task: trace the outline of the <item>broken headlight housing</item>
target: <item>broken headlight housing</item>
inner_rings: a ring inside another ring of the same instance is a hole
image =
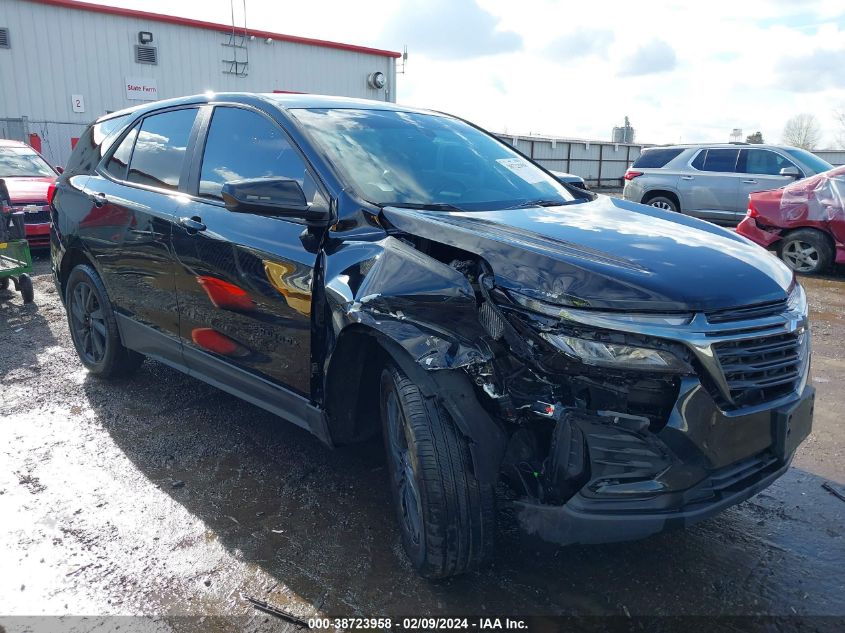
[[[544,332],[541,337],[565,354],[574,358],[588,365],[626,370],[669,372],[687,372],[691,369],[684,361],[668,351],[624,344],[586,339],[568,335]]]

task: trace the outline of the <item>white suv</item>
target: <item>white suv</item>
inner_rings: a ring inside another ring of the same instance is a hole
[[[788,146],[758,145],[732,143],[665,146],[644,149],[625,174],[624,199],[679,212],[720,224],[736,225],[746,213],[748,196],[752,192],[779,188],[795,180],[826,171],[832,168],[830,164],[806,150]]]

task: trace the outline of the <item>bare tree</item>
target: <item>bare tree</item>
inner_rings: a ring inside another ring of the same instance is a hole
[[[764,140],[761,132],[758,131],[746,137],[746,143],[753,144],[763,144]]]
[[[818,144],[821,139],[821,128],[815,116],[807,113],[803,113],[792,117],[786,123],[783,133],[782,139],[784,143],[797,147],[809,150],[814,149]]]

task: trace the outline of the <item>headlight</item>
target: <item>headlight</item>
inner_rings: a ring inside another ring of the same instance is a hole
[[[570,336],[547,333],[541,333],[543,338],[558,349],[588,365],[621,369],[682,372],[687,372],[691,370],[685,362],[670,352],[655,349],[589,340]]]
[[[789,296],[787,304],[787,307],[790,312],[796,312],[802,315],[806,315],[808,311],[808,307],[806,294],[802,286],[796,282],[795,286]]]

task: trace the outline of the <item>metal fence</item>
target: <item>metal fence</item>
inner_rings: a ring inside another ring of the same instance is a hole
[[[525,137],[503,134],[498,134],[499,138],[533,159],[549,170],[569,173],[582,177],[592,188],[613,188],[622,186],[624,173],[630,165],[640,154],[644,145],[636,144],[615,143],[606,141],[529,136]]]

